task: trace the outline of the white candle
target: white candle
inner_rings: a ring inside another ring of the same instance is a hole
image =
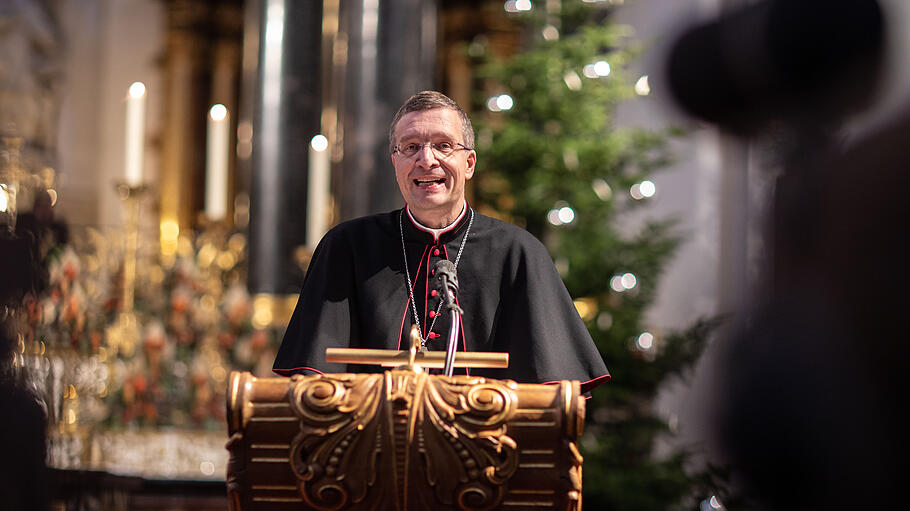
[[[135,82],[130,85],[127,101],[126,120],[125,165],[125,179],[127,186],[134,187],[142,185],[142,174],[145,130],[146,88],[142,82]]]
[[[313,251],[327,230],[330,187],[330,167],[328,145],[328,141],[325,136],[318,134],[312,138],[310,146],[308,164],[307,220],[306,245]]]
[[[228,186],[229,129],[230,125],[229,111],[224,105],[216,104],[211,107],[208,118],[207,141],[206,176],[205,215],[210,221],[223,221],[227,212]]]

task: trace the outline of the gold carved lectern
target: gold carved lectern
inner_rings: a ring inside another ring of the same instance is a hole
[[[231,373],[228,391],[229,452],[227,487],[232,511],[285,510],[353,510],[398,511],[581,510],[581,458],[575,443],[582,432],[585,408],[578,381],[563,381],[556,384],[526,384],[469,376],[447,377],[425,373],[420,366],[435,365],[439,354],[418,353],[414,345],[409,352],[370,353],[344,350],[327,355],[335,361],[387,363],[404,359],[406,364],[379,374],[331,374],[285,378],[255,378],[249,373]],[[504,354],[460,353],[455,365],[491,366],[501,364]]]

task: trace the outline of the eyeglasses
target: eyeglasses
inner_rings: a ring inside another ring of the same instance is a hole
[[[457,151],[464,150],[472,150],[472,149],[460,143],[446,142],[426,142],[424,143],[412,142],[402,145],[397,145],[393,147],[392,154],[399,153],[408,158],[415,156],[420,151],[422,151],[425,146],[429,145],[436,157],[446,159]]]

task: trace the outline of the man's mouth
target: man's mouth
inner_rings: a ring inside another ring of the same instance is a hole
[[[431,186],[435,184],[445,184],[445,178],[418,178],[413,180],[414,184],[419,187],[421,186],[426,187]]]

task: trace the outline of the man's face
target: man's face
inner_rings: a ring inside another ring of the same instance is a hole
[[[392,153],[392,160],[400,190],[412,213],[420,222],[430,227],[442,227],[454,221],[462,209],[465,182],[473,176],[476,159],[476,151],[464,149],[459,144],[464,144],[461,121],[457,111],[446,108],[410,112],[401,117],[395,127],[396,144],[401,147],[411,144],[424,145],[410,158],[401,152]],[[429,144],[452,144],[459,149],[446,157],[437,156]]]

